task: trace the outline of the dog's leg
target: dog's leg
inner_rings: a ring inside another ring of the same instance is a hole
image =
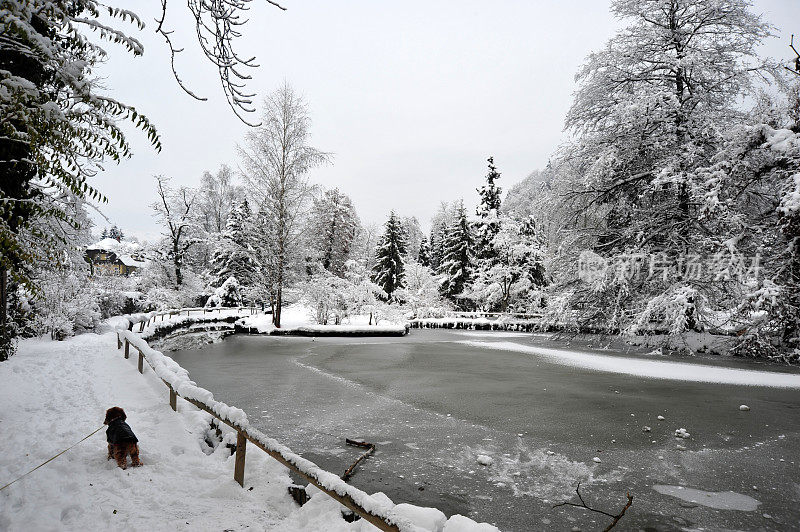
[[[114,457],[116,461],[118,466],[123,470],[127,468],[127,450],[125,444],[118,444],[114,446]]]
[[[114,458],[113,451],[113,445],[110,443],[108,443],[108,455],[107,459],[110,460],[113,458]]]
[[[137,467],[143,465],[139,458],[139,449],[137,443],[133,443],[130,447],[130,453],[132,461],[132,466]]]

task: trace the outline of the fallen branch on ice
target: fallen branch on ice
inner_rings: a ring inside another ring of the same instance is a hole
[[[594,512],[613,518],[613,520],[604,530],[603,532],[608,532],[614,527],[625,514],[627,510],[631,507],[633,500],[633,496],[626,492],[627,499],[627,503],[618,514],[614,515],[604,511],[593,508],[587,505],[579,491],[580,487],[580,481],[576,488],[576,492],[581,504],[579,504],[567,501],[554,505],[553,508],[561,506],[572,506],[585,509]]]
[[[375,452],[375,445],[371,443],[358,441],[354,440],[346,439],[346,444],[368,449],[344,472],[340,479],[347,481],[351,478],[357,465],[362,461]]]

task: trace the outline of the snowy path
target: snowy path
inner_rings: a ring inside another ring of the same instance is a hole
[[[107,461],[104,430],[0,493],[0,530],[171,529],[184,530],[239,528],[248,525],[266,529],[280,521],[293,508],[284,486],[290,481],[278,464],[257,452],[248,453],[247,486],[255,485],[254,491],[242,490],[232,479],[233,462],[221,447],[218,454],[207,456],[200,448],[206,421],[204,416],[182,401],[177,415],[168,406],[166,388],[149,372],[143,377],[137,373],[135,356],[126,361],[114,347],[113,333],[83,336],[64,342],[33,340],[21,342],[19,354],[0,366],[0,448],[4,449],[0,461],[0,482],[7,483],[101,426],[105,409],[116,404],[125,408],[129,422],[139,439],[144,468],[118,469],[113,461]]]
[[[669,361],[660,361],[629,357],[605,355],[582,351],[576,351],[530,346],[512,342],[460,341],[459,343],[474,347],[517,352],[539,356],[553,363],[597,371],[630,375],[648,378],[693,382],[698,382],[781,388],[800,389],[800,374],[729,368],[699,364]]]

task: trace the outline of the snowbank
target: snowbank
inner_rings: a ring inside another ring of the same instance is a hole
[[[359,317],[354,317],[353,322],[339,325],[320,325],[311,322],[310,315],[307,308],[300,305],[293,305],[283,310],[281,317],[281,329],[276,328],[272,323],[272,315],[262,314],[247,316],[236,321],[235,326],[238,331],[261,334],[278,335],[319,336],[402,336],[408,333],[408,328],[405,324],[395,323],[380,325],[369,325]]]
[[[545,357],[552,362],[591,370],[625,374],[656,379],[714,383],[782,388],[800,388],[800,373],[789,373],[729,368],[691,363],[648,360],[630,357],[602,355],[588,352],[554,349],[529,346],[511,342],[460,341],[459,343],[476,347],[512,351]]]

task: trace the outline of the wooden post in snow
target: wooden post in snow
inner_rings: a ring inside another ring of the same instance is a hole
[[[127,359],[129,358],[129,350],[130,344],[127,338],[125,340],[125,347],[124,354],[124,358]]]
[[[246,446],[247,440],[241,431],[237,431],[237,439],[235,463],[234,480],[243,487],[244,472],[245,466]]]
[[[177,395],[173,388],[171,386],[169,389],[169,399],[170,405],[173,410],[173,411],[177,411]]]
[[[120,338],[119,333],[117,333],[117,342],[118,348],[119,350],[122,346]]]
[[[144,357],[141,351],[139,351],[138,366],[138,371],[141,373],[139,374],[143,374],[143,365]]]

